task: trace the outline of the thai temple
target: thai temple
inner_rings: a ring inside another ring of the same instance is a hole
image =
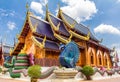
[[[18,42],[10,54],[13,55],[11,56],[15,55],[17,56],[23,49],[25,53],[29,54],[33,54],[35,58],[35,64],[39,64],[42,66],[55,66],[55,65],[59,66],[59,58],[58,60],[61,51],[59,48],[60,45],[63,44],[65,45],[66,44],[72,41],[73,41],[78,45],[80,53],[77,64],[77,66],[82,66],[87,65],[101,67],[112,67],[112,61],[110,57],[111,52],[112,50],[101,44],[100,40],[99,40],[95,37],[87,26],[77,23],[75,20],[66,14],[59,8],[57,16],[53,15],[52,13],[48,11],[48,7],[46,10],[46,14],[45,19],[38,19],[35,15],[31,13],[29,9],[27,10],[26,17],[24,24],[20,33],[18,36]]]

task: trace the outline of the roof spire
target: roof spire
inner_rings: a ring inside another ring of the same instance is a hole
[[[48,4],[46,4],[46,12],[48,12]]]
[[[58,8],[60,12],[60,3],[58,3]]]
[[[27,1],[26,6],[26,10],[29,11],[29,5]]]

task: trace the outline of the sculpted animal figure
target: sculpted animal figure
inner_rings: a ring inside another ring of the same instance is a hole
[[[79,54],[79,49],[76,43],[74,42],[70,42],[64,46],[62,45],[60,46],[61,52],[60,56],[59,57],[60,64],[65,67],[70,68],[74,68],[76,65],[77,60],[78,61],[79,56],[80,52]],[[62,47],[61,48],[61,46],[62,46]]]

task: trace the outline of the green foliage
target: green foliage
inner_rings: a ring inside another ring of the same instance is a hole
[[[82,70],[82,73],[86,76],[90,76],[94,74],[94,71],[92,67],[90,66],[84,66]]]
[[[34,66],[30,66],[28,69],[28,75],[32,78],[39,78],[41,74],[41,67],[38,65],[32,65]]]
[[[0,66],[0,74],[2,72],[2,68]]]

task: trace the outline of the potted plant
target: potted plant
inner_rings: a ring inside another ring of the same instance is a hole
[[[94,71],[92,67],[90,66],[84,66],[82,70],[82,72],[86,77],[87,80],[91,80],[91,75],[95,74],[94,73]]]
[[[34,66],[30,66],[28,69],[28,76],[31,77],[31,82],[37,82],[39,77],[40,77],[41,73],[41,67],[38,65],[32,65]]]

